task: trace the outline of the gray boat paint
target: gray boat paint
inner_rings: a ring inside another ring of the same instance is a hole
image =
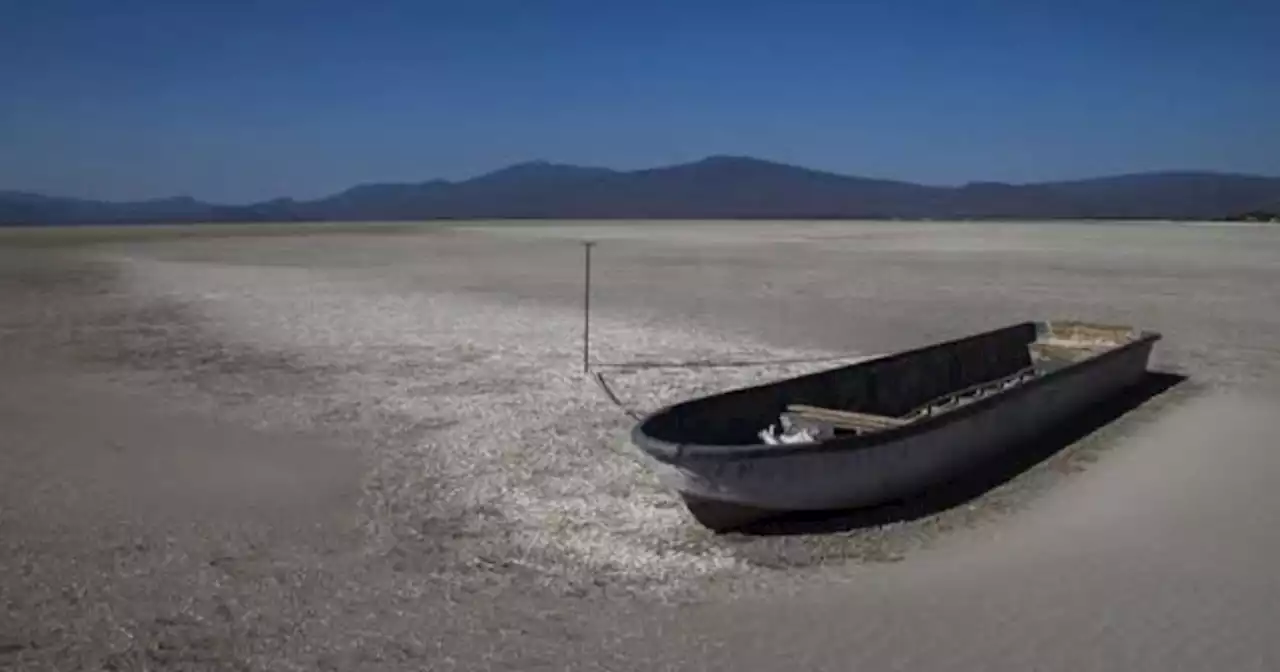
[[[759,406],[759,413],[744,412],[738,420],[756,430],[779,407],[813,398],[803,391],[820,378],[866,376],[874,382],[877,374],[864,371],[879,368],[882,386],[888,383],[885,373],[896,372],[919,385],[931,385],[920,373],[950,365],[952,385],[966,355],[1007,360],[978,370],[978,377],[997,378],[1030,360],[1029,346],[1048,331],[1048,323],[1024,323],[863,363],[678,404],[652,414],[635,427],[631,438],[648,456],[661,481],[684,497],[692,513],[705,525],[715,528],[732,527],[773,513],[855,508],[910,497],[960,476],[1045,429],[1142,381],[1158,333],[1149,332],[1087,359],[1056,367],[1035,379],[953,410],[895,429],[815,443],[778,446],[760,443],[726,444],[681,444],[663,440],[655,427],[673,413],[696,414],[710,399],[740,397],[735,403],[743,408]],[[875,394],[862,401],[904,409],[912,394]],[[1018,357],[1008,359],[991,353],[1020,349]],[[687,419],[675,423],[686,429],[693,425]],[[787,390],[796,390],[797,398],[788,398]],[[915,389],[916,397],[932,394]]]

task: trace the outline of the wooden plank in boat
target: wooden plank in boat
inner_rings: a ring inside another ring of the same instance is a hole
[[[800,416],[823,421],[838,427],[863,430],[868,429],[886,429],[909,424],[910,421],[905,419],[850,411],[823,408],[800,404],[788,405],[787,410]]]

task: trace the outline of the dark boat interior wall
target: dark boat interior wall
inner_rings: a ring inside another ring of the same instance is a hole
[[[653,438],[674,443],[693,443],[707,445],[739,445],[760,443],[757,432],[776,421],[788,404],[802,404],[890,416],[902,415],[931,400],[968,387],[1006,377],[1033,365],[1029,345],[1037,339],[1037,323],[1028,322],[849,366],[685,402],[650,418],[643,431]]]

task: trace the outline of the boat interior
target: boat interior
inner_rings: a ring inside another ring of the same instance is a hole
[[[809,424],[825,437],[881,431],[957,408],[974,400],[997,393],[1136,340],[1143,334],[1130,327],[1067,321],[1023,323],[846,366],[684,402],[648,418],[641,430],[653,438],[675,444],[744,445],[761,443],[761,432],[787,416],[788,423]]]

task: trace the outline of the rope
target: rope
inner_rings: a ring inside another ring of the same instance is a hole
[[[806,358],[797,358],[766,360],[696,360],[681,362],[638,361],[621,363],[597,363],[592,367],[628,371],[665,368],[684,368],[688,369],[711,368],[727,368],[795,364],[818,363],[846,360],[856,360],[863,361],[873,358],[871,355],[842,355]],[[603,374],[597,371],[590,371],[588,374],[611,402],[631,418],[638,421],[643,419],[645,415],[624,403],[609,385]]]
[[[620,399],[609,386],[601,373],[593,372],[589,374],[605,394],[607,398],[626,414],[636,421],[643,419],[643,414],[630,408],[620,400]]]
[[[686,368],[690,369],[709,368],[729,368],[816,363],[822,363],[846,360],[869,360],[873,356],[845,354],[819,357],[795,358],[787,358],[767,360],[693,360],[680,362],[640,361],[613,363],[594,363],[593,368],[600,368],[624,370],[636,370],[666,368]]]

